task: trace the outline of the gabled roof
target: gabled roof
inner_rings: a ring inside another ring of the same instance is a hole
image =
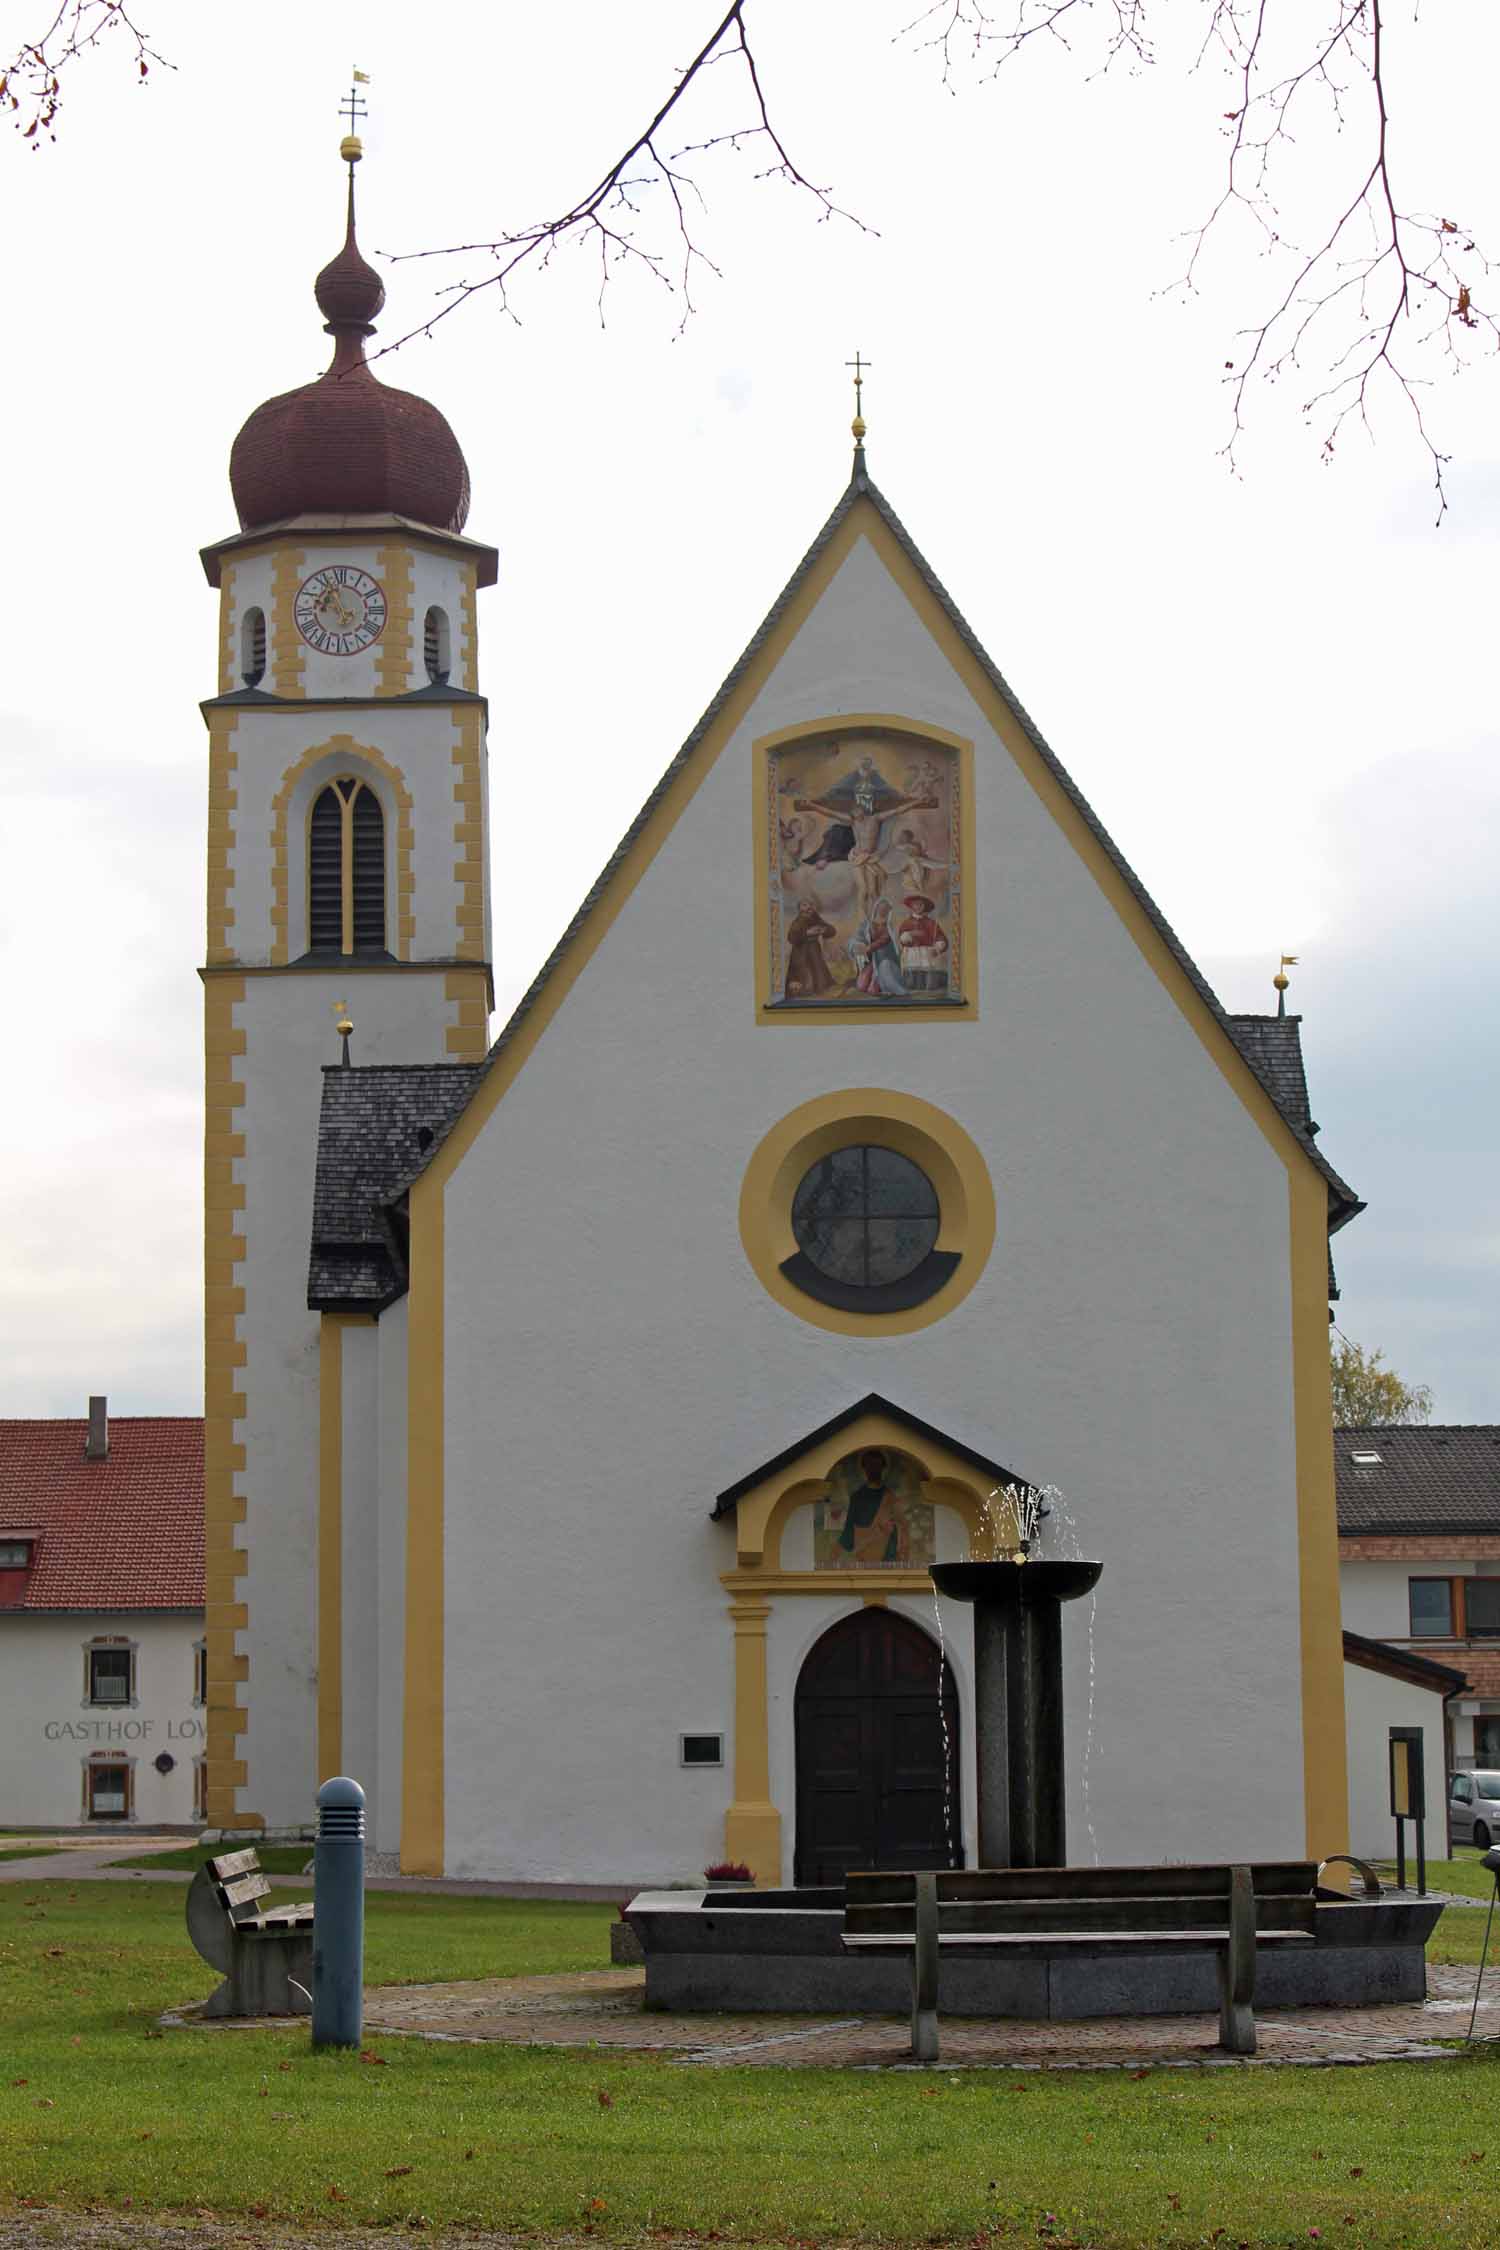
[[[454,1109],[432,1143],[390,1192],[393,1200],[434,1160],[468,1103],[505,1058],[563,964],[568,961],[612,881],[684,773],[700,752],[767,642],[793,606],[818,561],[857,508],[864,504],[875,512],[980,669],[1138,903],[1145,916],[1216,1023],[1280,1111],[1326,1182],[1331,1232],[1365,1207],[1323,1156],[1308,1133],[1307,1101],[1294,1018],[1229,1017],[1155,904],[1040,733],[865,468],[862,448],[847,488],[699,722],[662,775],[548,958],[472,1077],[465,1103]]]
[[[390,1207],[399,1189],[467,1100],[477,1065],[325,1066],[315,1181],[308,1303],[314,1310],[379,1310],[402,1293],[406,1285],[405,1248],[400,1226]]]
[[[203,1424],[200,1417],[110,1417],[106,1458],[92,1461],[85,1456],[86,1419],[0,1421],[0,1538],[9,1530],[35,1534],[32,1562],[16,1607],[24,1611],[198,1609],[204,1605]]]
[[[1343,1536],[1500,1534],[1500,1425],[1404,1425],[1336,1429],[1334,1434],[1338,1527]],[[1356,1455],[1378,1454],[1376,1461],[1359,1461]]]
[[[790,1465],[866,1415],[879,1414],[912,1432],[915,1437],[937,1444],[983,1472],[992,1484],[1014,1483],[1027,1488],[1030,1482],[873,1391],[746,1474],[718,1495],[710,1514],[714,1521],[732,1512],[739,1499],[769,1476]]]

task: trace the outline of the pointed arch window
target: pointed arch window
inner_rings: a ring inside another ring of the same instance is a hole
[[[357,776],[343,776],[329,783],[313,801],[309,829],[309,949],[315,952],[375,955],[386,950],[385,845],[383,806],[377,793]]]

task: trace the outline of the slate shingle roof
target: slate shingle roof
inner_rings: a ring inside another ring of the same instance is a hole
[[[1343,1535],[1420,1535],[1500,1534],[1500,1425],[1412,1425],[1391,1427],[1339,1428],[1334,1431],[1338,1524]],[[1354,1454],[1378,1452],[1379,1463],[1360,1464]]]
[[[99,1462],[85,1458],[86,1420],[0,1420],[0,1537],[8,1531],[36,1533],[31,1567],[18,1600],[3,1607],[25,1611],[195,1609],[203,1607],[203,1422],[199,1417],[110,1417],[108,1456]]]
[[[381,1309],[405,1289],[404,1243],[389,1205],[466,1103],[477,1073],[475,1065],[436,1065],[325,1067],[315,1183],[308,1302],[313,1309]]]

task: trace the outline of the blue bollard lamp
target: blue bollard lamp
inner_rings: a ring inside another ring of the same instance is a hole
[[[338,1776],[324,1782],[317,1793],[318,1827],[314,1855],[314,1910],[312,1984],[312,2045],[357,2048],[361,2044],[364,1932],[365,1793],[354,1779]]]

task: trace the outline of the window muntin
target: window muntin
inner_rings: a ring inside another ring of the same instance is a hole
[[[384,811],[378,793],[357,776],[342,776],[329,783],[314,800],[309,820],[308,950],[346,955],[383,953],[386,927]]]
[[[1465,1582],[1464,1588],[1467,1634],[1470,1639],[1500,1639],[1500,1578],[1469,1577]]]
[[[846,1287],[864,1289],[900,1282],[913,1274],[936,1245],[940,1221],[937,1195],[930,1180],[913,1161],[894,1150],[874,1144],[856,1144],[821,1157],[805,1173],[792,1201],[792,1229],[800,1250],[820,1275]]]
[[[128,1704],[133,1696],[134,1652],[129,1646],[93,1646],[88,1649],[87,1678],[88,1701],[95,1704]]]
[[[86,1770],[86,1793],[87,1815],[90,1819],[123,1819],[128,1817],[131,1809],[131,1768],[127,1761],[90,1763]]]
[[[1409,1579],[1409,1612],[1411,1637],[1454,1637],[1452,1581],[1446,1578],[1413,1578]]]
[[[193,1645],[193,1702],[197,1705],[204,1705],[207,1701],[207,1643],[199,1641]]]

